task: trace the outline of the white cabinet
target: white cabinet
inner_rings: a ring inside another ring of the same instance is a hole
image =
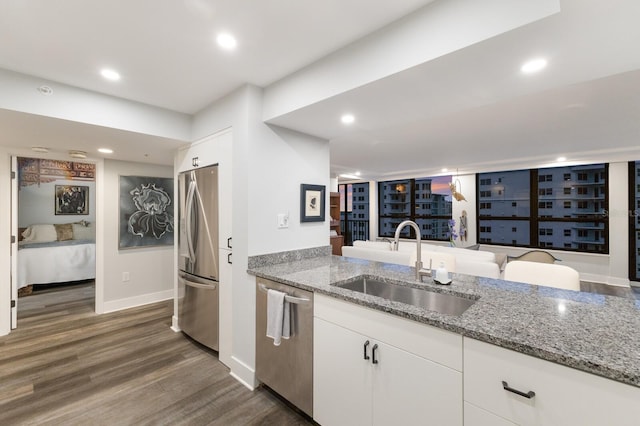
[[[462,425],[462,374],[460,370],[462,353],[462,337],[452,333],[320,295],[316,295],[314,306],[314,419],[324,426],[343,425],[433,424],[442,425]]]
[[[203,139],[177,151],[175,161],[176,175],[182,172],[212,165],[218,165],[218,228],[219,304],[219,360],[227,366],[231,366],[232,334],[232,282],[233,278],[232,269],[232,249],[233,245],[232,234],[233,201],[232,190],[233,163],[232,158],[233,138],[232,129],[227,129]]]
[[[219,249],[219,342],[219,360],[227,366],[231,366],[232,344],[232,312],[231,308],[232,292],[232,255],[231,250]]]
[[[227,139],[230,141],[233,133],[228,129],[215,134],[193,143],[188,146],[178,150],[176,160],[176,173],[217,164],[220,162],[221,150]]]
[[[635,387],[485,343],[465,337],[464,342],[464,380],[465,426],[477,426],[490,424],[547,425],[617,425],[638,425],[640,421],[640,389]],[[489,422],[492,415],[503,422]]]

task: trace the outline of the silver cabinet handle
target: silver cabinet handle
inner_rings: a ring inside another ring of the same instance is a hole
[[[535,392],[533,391],[529,391],[526,393],[516,389],[510,387],[506,381],[502,381],[502,385],[504,390],[508,391],[523,397],[529,399],[533,398],[535,396]]]

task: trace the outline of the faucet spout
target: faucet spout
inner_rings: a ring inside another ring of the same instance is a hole
[[[401,222],[396,229],[394,237],[394,246],[391,248],[395,251],[399,250],[398,249],[400,234],[403,228],[407,226],[411,226],[414,230],[416,235],[416,261],[415,265],[416,273],[416,280],[421,281],[421,272],[423,265],[421,255],[421,232],[419,227],[414,221],[406,220]]]

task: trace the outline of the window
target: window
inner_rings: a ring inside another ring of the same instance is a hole
[[[491,197],[491,191],[480,191],[480,197],[483,198],[487,197]]]
[[[639,214],[640,204],[640,161],[629,162],[629,184],[628,205],[632,208],[636,205],[636,210],[629,212],[633,217],[629,224],[629,233],[628,237],[629,247],[629,279],[633,281],[640,281],[640,218]]]
[[[483,238],[491,240],[496,244],[584,251],[596,253],[608,253],[608,219],[605,213],[608,209],[608,194],[607,190],[608,168],[607,164],[595,164],[552,168],[482,173],[477,175],[478,181],[491,182],[491,185],[483,187],[482,190],[503,190],[503,196],[498,199],[492,199],[490,209],[485,200],[478,200],[477,218],[478,227],[490,227],[493,232],[483,234]],[[635,169],[630,176],[638,176],[637,184],[640,189],[640,176]],[[498,175],[503,180],[497,185]],[[629,205],[636,205],[636,199]],[[640,207],[640,196],[637,203]],[[636,190],[636,182],[632,187]],[[640,220],[638,226],[640,232]]]
[[[480,181],[480,185],[487,186],[487,185],[491,185],[491,179],[481,179]]]
[[[379,237],[393,237],[397,227],[403,220],[411,220],[417,223],[421,230],[421,239],[449,240],[449,234],[448,222],[451,218],[452,206],[451,197],[448,185],[451,181],[451,176],[439,176],[414,179],[409,179],[390,181],[383,181],[378,183],[379,198],[383,200],[379,205]],[[405,226],[400,235],[404,238],[415,238],[413,229]]]
[[[350,245],[353,240],[369,240],[369,183],[355,183],[353,184],[342,184],[338,187],[341,197],[341,211],[340,218],[341,234],[345,236],[345,244]],[[399,194],[393,194],[389,193],[382,196],[382,203],[386,204],[390,209],[397,210],[401,209]]]

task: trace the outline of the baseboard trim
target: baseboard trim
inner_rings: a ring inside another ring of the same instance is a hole
[[[103,301],[103,313],[107,313],[140,306],[152,303],[154,303],[174,298],[174,289],[164,291],[153,293],[145,294],[129,298],[115,300],[113,301]]]
[[[257,384],[255,380],[255,370],[236,358],[237,357],[231,356],[231,370],[230,375],[233,377],[250,390],[252,391],[256,389]]]
[[[180,326],[179,328],[178,317],[175,315],[173,315],[172,318],[172,324],[170,328],[175,332],[180,332],[181,330]]]
[[[581,281],[591,282],[604,284],[621,287],[629,287],[630,283],[629,279],[609,276],[595,274],[581,273],[580,278]]]

